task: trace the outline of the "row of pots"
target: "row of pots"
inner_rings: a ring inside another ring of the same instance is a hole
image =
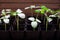
[[[20,32],[14,31],[9,31],[3,32],[5,31],[0,31],[0,39],[3,40],[60,40],[60,31],[47,31],[49,32],[43,31],[39,31],[41,32],[35,31],[18,31]]]
[[[26,30],[24,29],[29,30],[33,30],[32,26],[29,24],[20,24],[19,26],[19,30]],[[48,24],[48,28],[47,29],[53,31],[56,29],[57,30],[59,30],[59,28],[58,24]],[[42,24],[38,24],[37,28],[34,29],[37,31],[46,30],[46,26],[47,25]],[[17,26],[15,25],[9,25],[7,24],[6,30],[17,30]],[[0,30],[5,30],[5,26],[4,25],[0,25]]]
[[[22,18],[19,22],[19,29],[22,30],[26,30],[24,29],[29,30],[33,30],[33,28],[31,26],[31,21],[27,20],[28,19],[22,20]],[[52,22],[48,23],[48,30],[52,30],[52,31],[56,29],[59,30],[59,27],[57,22],[57,18],[53,18],[54,20]],[[45,22],[43,17],[42,20],[39,16],[38,18],[43,21],[42,22],[41,24],[40,22],[35,30],[41,31],[42,30],[46,30],[46,22]],[[8,23],[6,29],[9,30],[17,30],[17,27],[15,22],[14,21],[16,20],[12,19],[11,20],[9,24]],[[0,23],[0,30],[4,30],[4,25],[1,25]],[[59,21],[58,20],[58,22],[59,22]]]
[[[19,28],[19,30],[24,31],[25,30],[26,31],[30,30],[33,31],[33,27],[32,29],[31,25],[20,25]],[[58,25],[48,25],[48,28],[46,28],[50,31],[55,31],[59,30],[59,29]],[[37,29],[36,27],[35,30],[35,31],[39,31],[46,30],[45,25],[38,25]],[[14,31],[15,30],[16,32],[17,28],[16,26],[7,26],[6,29],[8,31]],[[0,30],[5,30],[5,27],[4,26],[0,26]]]

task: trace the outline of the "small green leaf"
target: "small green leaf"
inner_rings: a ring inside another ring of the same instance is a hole
[[[40,13],[40,10],[35,10],[36,13]]]
[[[3,16],[4,16],[7,14],[5,13],[0,14]]]
[[[46,12],[44,11],[46,10],[42,9],[40,10],[41,14],[44,14]]]
[[[11,16],[16,16],[17,15],[16,12],[11,12]]]
[[[47,10],[49,9],[45,6],[41,6],[41,9]]]
[[[56,12],[60,12],[60,10],[56,10]]]

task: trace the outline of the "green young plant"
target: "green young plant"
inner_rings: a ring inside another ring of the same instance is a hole
[[[17,16],[17,12],[11,12],[11,16],[14,16],[16,20],[17,27],[17,31],[19,31],[19,17]]]
[[[40,9],[34,11],[37,13],[36,17],[37,19],[39,12],[40,14]]]
[[[41,23],[41,21],[37,19],[38,15],[37,13],[36,18],[33,17],[33,8],[39,8],[37,6],[33,5],[29,6],[31,7],[26,7],[25,9],[29,9],[30,8],[31,10],[32,17],[29,17],[28,20],[32,21],[31,24],[31,25],[33,29],[34,32],[35,30],[36,26],[37,28],[38,22]]]
[[[2,11],[2,15],[4,15],[5,17],[6,13],[4,10],[4,14]],[[5,32],[6,30],[6,23],[5,25]]]
[[[13,12],[12,11],[11,16],[15,16],[17,27],[17,31],[19,31],[19,18],[17,17],[17,13],[16,12]]]
[[[14,16],[16,20],[17,26],[17,31],[19,31],[19,17],[23,19],[25,18],[25,14],[21,12],[23,11],[19,9],[17,9],[16,12],[12,11],[11,14],[11,16]]]
[[[55,14],[57,18],[58,16],[57,23],[59,26],[59,32],[60,30],[60,22],[59,24],[60,16],[60,10],[56,10],[56,14]]]
[[[57,17],[57,23],[59,26],[59,31],[60,29],[60,22],[59,24],[60,16],[60,10],[56,10],[55,9],[54,14],[53,14],[48,17]]]
[[[48,21],[50,22],[50,21],[52,21],[52,19],[48,17],[48,15],[47,14],[49,11],[51,14],[53,11],[45,6],[40,6],[41,9],[40,10],[35,10],[36,13],[38,13],[39,12],[40,14],[45,15],[46,20],[47,19],[46,21],[46,32],[48,27]],[[45,21],[45,19],[44,20]],[[48,20],[49,19],[49,20]]]
[[[5,9],[3,9],[2,12],[1,16],[2,16],[0,19],[0,20],[3,19],[5,27],[5,32],[6,30],[7,24],[9,23],[9,19],[7,19],[11,16],[10,15],[6,15],[7,13],[6,14]]]

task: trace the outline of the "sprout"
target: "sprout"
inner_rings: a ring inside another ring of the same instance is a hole
[[[1,16],[0,20],[3,19],[3,21],[5,24],[5,32],[6,30],[6,24],[10,23],[9,22],[9,19],[7,19],[11,16],[10,15],[6,15],[2,17]]]
[[[60,30],[60,22],[59,24],[60,16],[60,10],[56,10],[56,14],[55,14],[57,18],[58,16],[57,22],[59,26],[59,32]]]
[[[1,16],[0,20],[3,19],[3,21],[5,24],[4,23],[5,27],[5,32],[6,30],[6,24],[10,23],[9,22],[9,19],[7,19],[11,17],[10,16],[9,14],[7,16],[7,13],[11,13],[9,12],[12,10],[8,9],[4,10],[6,9],[4,9],[1,11],[2,15],[1,13],[2,18]]]
[[[46,19],[47,19],[46,24],[46,32],[47,30],[48,22],[51,22],[52,20],[52,19],[48,17],[46,13],[51,12],[52,14],[52,10],[48,8],[45,6],[40,6],[41,9],[34,10],[36,11],[34,12],[39,13],[45,15]],[[45,22],[45,19],[44,20]]]
[[[6,30],[6,24],[10,23],[9,22],[9,18],[8,20],[9,16],[5,16],[7,15],[4,16],[0,18],[4,20],[3,21],[5,24],[5,32]]]
[[[59,32],[60,30],[60,22],[59,24],[60,16],[60,10],[57,10],[55,15],[58,17],[57,22],[59,26]]]
[[[37,15],[36,18],[33,17],[33,12],[32,12],[33,10],[32,10],[33,8],[39,8],[40,6],[31,5],[30,7],[27,7],[25,9],[29,9],[30,8],[31,10],[32,17],[28,18],[28,20],[33,21],[31,22],[31,25],[33,27],[34,30],[37,27],[37,22],[41,23],[41,21],[37,19],[38,16],[38,13]],[[38,10],[36,10],[36,13]],[[32,23],[34,23],[33,25]],[[36,22],[36,25],[35,25]],[[35,25],[35,26],[34,26]],[[35,27],[35,28],[34,27]]]
[[[34,31],[37,26],[37,20],[35,23],[35,18],[33,16],[33,11],[32,13],[33,10],[31,9],[35,8],[35,5],[32,5],[29,7],[24,8],[27,9],[29,9],[30,7],[31,10],[32,17],[29,17],[28,20],[32,21],[31,24],[31,26],[33,27]],[[36,26],[35,24],[36,22]]]
[[[33,28],[34,31],[37,26],[39,22],[40,23],[42,22],[40,20],[36,18],[36,20],[34,17],[31,17],[27,19],[33,22],[31,22],[31,25]]]
[[[58,10],[53,12],[56,14],[50,15],[48,16],[51,17],[58,17],[57,21],[57,25],[60,18],[60,10]],[[59,31],[60,29],[60,22],[59,24]]]
[[[25,14],[21,12],[24,12],[20,9],[17,9],[15,13],[14,12],[15,17],[17,20],[17,31],[19,31],[19,17],[22,19],[26,18],[25,17]],[[16,17],[17,15],[18,17]]]

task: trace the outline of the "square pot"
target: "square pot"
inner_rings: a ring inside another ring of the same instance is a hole
[[[0,31],[0,40],[9,40],[10,39],[9,34],[9,32],[7,31],[2,31],[4,30]]]
[[[17,31],[19,32],[15,31],[11,31],[11,36],[13,40],[23,40],[24,36],[24,31]]]
[[[56,32],[52,31],[46,31],[48,32],[44,31],[41,31],[42,40],[53,40],[54,38],[54,33]]]
[[[37,31],[26,31],[26,40],[39,40],[39,32]]]
[[[57,31],[56,38],[58,40],[60,40],[60,31]]]
[[[5,32],[5,25],[4,24],[0,24],[0,30],[4,30]],[[10,23],[8,24],[6,24],[6,31],[8,31],[10,27]]]
[[[26,24],[20,24],[19,26],[19,30],[22,31],[24,31],[25,25]]]
[[[41,31],[47,30],[46,29],[45,25],[40,25],[41,27]]]

